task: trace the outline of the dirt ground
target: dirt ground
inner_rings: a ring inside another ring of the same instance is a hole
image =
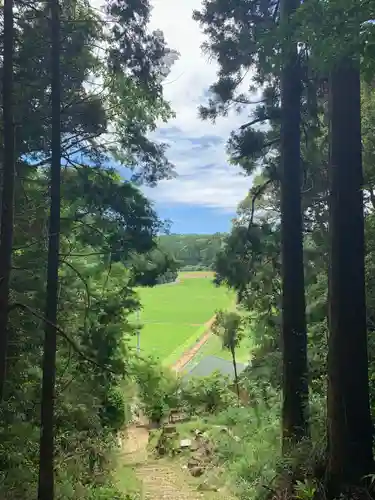
[[[192,484],[192,478],[190,474],[182,468],[179,462],[173,462],[169,459],[157,459],[149,455],[147,451],[147,446],[149,435],[148,427],[141,427],[134,425],[128,429],[126,438],[123,439],[121,458],[127,466],[132,466],[135,474],[141,485],[141,500],[228,500],[228,495],[223,495],[219,492],[200,492]]]
[[[200,278],[213,278],[215,274],[211,271],[189,271],[187,272],[183,272],[179,273],[179,280],[189,279]]]

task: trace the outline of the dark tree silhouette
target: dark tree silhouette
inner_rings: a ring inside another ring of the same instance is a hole
[[[307,360],[307,343],[305,309],[303,254],[300,153],[300,130],[301,84],[300,69],[296,44],[291,38],[289,19],[300,3],[295,0],[282,0],[281,5],[281,19],[287,34],[284,41],[283,65],[281,75],[281,140],[280,144],[281,166],[281,217],[282,239],[282,319],[283,371],[283,405],[282,414],[283,436],[283,447],[286,448],[290,440],[299,440],[306,435],[308,426],[306,416],[308,401]]]
[[[9,286],[11,269],[13,236],[15,161],[15,142],[13,112],[13,62],[14,38],[13,0],[4,0],[3,73],[2,91],[3,95],[3,153],[2,186],[1,216],[0,225],[0,402],[4,396],[4,387],[6,376],[8,337]]]
[[[331,193],[330,198],[330,226],[331,248],[330,271],[330,330],[328,360],[328,420],[329,454],[328,470],[332,485],[345,484],[358,484],[362,477],[370,472],[372,461],[372,428],[370,414],[366,318],[364,260],[364,233],[362,156],[360,110],[360,77],[359,64],[346,58],[332,71],[330,81],[330,133],[331,137],[330,168]]]
[[[54,496],[54,412],[56,365],[57,327],[58,290],[59,249],[60,231],[60,207],[61,189],[60,184],[61,170],[61,95],[60,72],[60,11],[59,0],[50,0],[50,8],[51,18],[50,22],[51,36],[51,97],[52,111],[51,170],[50,193],[50,211],[48,248],[45,323],[45,332],[42,387],[41,416],[40,459],[39,471],[38,500],[52,500]]]

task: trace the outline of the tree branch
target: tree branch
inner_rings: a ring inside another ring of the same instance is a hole
[[[256,118],[253,120],[240,126],[240,130],[243,130],[256,124],[260,122],[266,121],[272,119],[268,116],[267,116],[260,118],[261,117]]]
[[[272,182],[273,182],[273,179],[268,179],[266,182],[261,185],[256,187],[253,191],[253,194],[251,208],[251,212],[250,219],[248,227],[248,232],[250,231],[252,224],[253,226],[253,221],[255,209],[255,203],[259,196],[261,196],[264,192],[268,185]]]
[[[73,340],[59,327],[51,322],[46,318],[42,315],[28,306],[19,302],[15,302],[9,306],[9,312],[16,308],[21,309],[28,312],[40,320],[45,322],[49,324],[55,328],[57,333],[67,341],[67,342],[80,357],[84,360],[101,369],[101,370],[109,372],[113,374],[118,374],[108,367],[101,365],[91,358],[85,355]]]

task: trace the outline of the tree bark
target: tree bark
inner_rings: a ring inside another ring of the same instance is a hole
[[[59,0],[50,0],[51,26],[51,93],[52,115],[51,167],[50,204],[49,236],[48,247],[47,276],[45,321],[45,333],[43,365],[41,416],[40,461],[39,471],[38,500],[53,500],[54,496],[54,413],[55,391],[56,362],[57,333],[56,328],[58,304],[58,281],[60,226],[60,204],[61,132],[61,115],[60,54],[60,13]]]
[[[240,396],[239,383],[237,369],[235,353],[235,348],[233,347],[232,346],[231,350],[233,366],[234,370],[235,380],[236,390],[238,398],[239,402],[240,400]]]
[[[331,244],[330,267],[330,328],[328,358],[328,390],[327,407],[329,431],[328,436],[328,476],[331,485],[358,484],[362,477],[370,472],[372,464],[372,430],[369,400],[368,361],[367,342],[365,292],[363,186],[360,105],[360,78],[359,63],[344,59],[332,72],[330,80],[330,181],[331,185],[330,206],[330,230]]]
[[[4,34],[3,41],[4,45],[3,62],[3,138],[4,142],[3,151],[2,194],[0,232],[0,401],[3,401],[6,376],[8,341],[8,326],[9,292],[12,256],[14,213],[15,154],[15,140],[13,116],[13,69],[14,35],[13,0],[4,0]]]
[[[282,415],[283,437],[283,451],[287,450],[291,441],[299,441],[307,435],[308,431],[307,411],[308,401],[307,356],[307,343],[305,309],[303,253],[300,152],[300,121],[301,87],[300,70],[296,44],[288,34],[284,40],[283,63],[281,78],[281,141],[280,145],[281,159],[281,218],[282,240],[282,335],[283,357],[283,400]],[[299,5],[298,0],[281,0],[281,19],[287,30],[291,16]]]

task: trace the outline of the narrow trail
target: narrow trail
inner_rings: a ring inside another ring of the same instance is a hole
[[[127,465],[132,467],[137,477],[141,484],[141,500],[225,500],[218,492],[198,492],[191,484],[191,476],[181,468],[180,464],[166,459],[157,459],[148,455],[147,448],[149,433],[147,427],[133,425],[127,430],[127,435],[122,444],[122,459]]]

